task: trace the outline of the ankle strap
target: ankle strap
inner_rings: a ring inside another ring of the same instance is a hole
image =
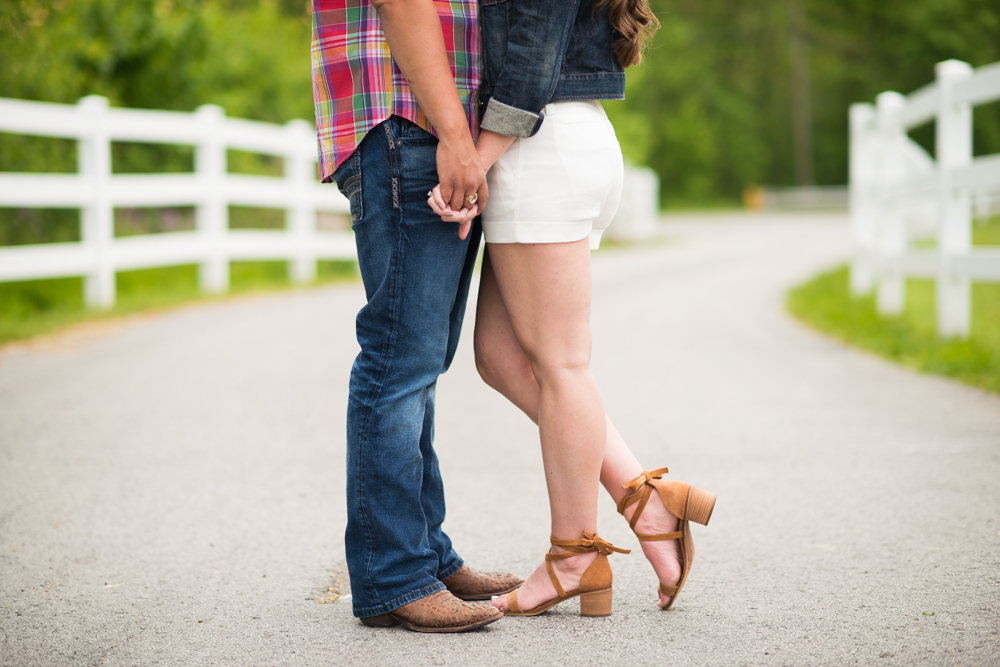
[[[614,552],[625,554],[629,554],[631,550],[618,548],[595,534],[584,531],[584,538],[576,540],[562,540],[550,535],[550,543],[567,550],[565,552],[545,554],[545,561],[562,560],[578,554],[596,551],[606,556]]]
[[[648,500],[653,488],[649,481],[661,479],[663,475],[670,471],[666,467],[650,471],[644,471],[638,476],[621,486],[628,491],[617,504],[617,511],[624,516],[624,510],[632,504],[639,503],[630,522],[630,527],[634,530],[635,524],[642,512]]]

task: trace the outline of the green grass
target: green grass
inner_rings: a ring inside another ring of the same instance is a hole
[[[976,221],[973,225],[973,245],[985,246],[986,245],[1000,245],[1000,215],[987,220]]]
[[[1000,284],[974,284],[972,291],[972,325],[968,340],[942,339],[936,334],[936,294],[934,280],[907,280],[904,314],[892,318],[877,314],[874,295],[854,297],[850,294],[848,268],[842,267],[815,277],[789,291],[786,304],[790,312],[807,323],[846,342],[922,371],[946,376],[1000,394]],[[975,222],[973,229],[973,244],[977,246],[1000,246],[1000,216]]]
[[[109,311],[96,311],[86,308],[83,298],[83,278],[70,278],[0,283],[0,344],[42,335],[76,323],[172,307],[189,302],[214,298],[201,294],[198,284],[198,268],[194,265],[170,267],[119,272],[116,277],[117,298],[115,307]],[[286,261],[231,262],[231,294],[286,288],[290,287]],[[318,263],[317,284],[354,280],[358,277],[356,263],[352,261],[323,261]]]
[[[853,299],[849,291],[847,267],[842,267],[818,276],[792,290],[788,295],[787,306],[791,313],[812,326],[841,340],[921,371],[948,376],[977,387],[1000,394],[1000,284],[974,284],[973,289],[973,312],[972,333],[968,340],[940,339],[935,331],[935,285],[931,280],[909,280],[907,284],[907,299],[904,313],[896,317],[884,317],[877,314],[874,295]]]

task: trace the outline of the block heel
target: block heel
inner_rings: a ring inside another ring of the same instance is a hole
[[[717,495],[699,488],[690,486],[688,500],[684,518],[697,523],[707,526],[711,517],[717,499]]]
[[[612,615],[612,588],[581,594],[580,605],[580,615],[583,617],[603,617]]]

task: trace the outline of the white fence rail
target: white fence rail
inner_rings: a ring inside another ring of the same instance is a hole
[[[1000,210],[1000,154],[972,157],[972,107],[1000,100],[1000,62],[974,70],[967,63],[951,60],[937,64],[935,82],[907,96],[890,91],[878,95],[876,105],[854,104],[850,111],[850,203],[854,253],[851,269],[851,289],[856,295],[876,290],[878,310],[885,314],[898,314],[904,309],[906,278],[915,277],[936,279],[938,333],[943,336],[968,337],[971,328],[971,282],[1000,282],[1000,248],[972,247],[973,214],[985,216]],[[936,160],[907,136],[907,130],[934,121],[936,136]],[[916,240],[935,240],[934,246],[921,248]]]
[[[109,308],[115,301],[115,271],[197,263],[202,290],[215,293],[228,290],[230,260],[288,260],[291,280],[304,283],[315,277],[317,259],[356,259],[353,233],[318,230],[316,212],[349,213],[348,203],[334,185],[321,185],[316,178],[317,151],[315,129],[300,119],[282,126],[225,117],[222,108],[208,104],[191,113],[111,108],[104,97],[87,96],[74,106],[0,98],[0,132],[75,139],[79,142],[77,174],[38,174],[0,173],[0,207],[64,207],[81,209],[81,242],[0,247],[0,282],[84,275],[87,304]],[[181,174],[112,174],[111,145],[115,141],[195,146],[195,171]],[[195,206],[195,230],[115,238],[114,208]],[[249,176],[227,173],[227,148],[284,158],[284,177]],[[286,225],[282,230],[229,229],[229,205],[285,209]]]

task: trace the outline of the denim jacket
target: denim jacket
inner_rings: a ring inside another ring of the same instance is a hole
[[[550,102],[602,99],[624,99],[625,73],[611,50],[614,33],[605,12],[593,13],[594,0],[480,0],[480,18],[483,31],[483,70],[480,102],[485,108],[480,127],[506,136],[527,137],[536,134],[544,119],[541,109]]]

